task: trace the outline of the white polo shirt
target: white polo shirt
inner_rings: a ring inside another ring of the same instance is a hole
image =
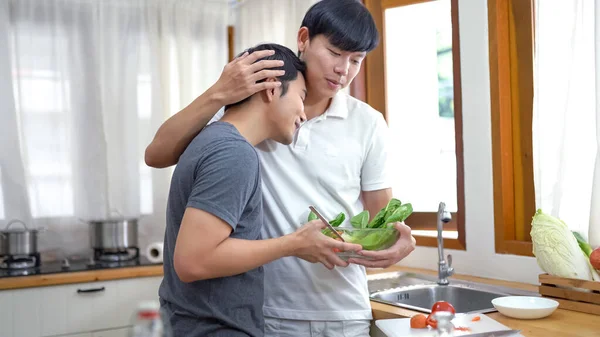
[[[304,123],[297,132],[293,143],[288,146],[269,140],[257,145],[261,159],[263,200],[264,209],[263,238],[275,238],[291,233],[308,221],[309,205],[314,205],[327,219],[331,219],[341,212],[346,213],[346,222],[341,226],[350,226],[349,219],[363,210],[360,191],[372,191],[391,187],[387,162],[388,129],[382,115],[368,105],[340,91],[335,97],[325,113]],[[372,318],[365,270],[363,266],[351,265],[346,268],[337,267],[333,270],[329,270],[319,263],[312,264],[296,257],[287,257],[273,262],[265,266],[265,295],[264,314],[268,317],[305,320],[348,320]]]

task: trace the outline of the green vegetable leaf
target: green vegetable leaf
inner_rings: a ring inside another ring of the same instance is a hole
[[[367,228],[378,228],[383,225],[383,223],[385,219],[385,209],[381,209],[372,220],[368,223]]]
[[[385,219],[385,225],[390,224],[396,222],[401,222],[407,219],[410,214],[412,214],[413,210],[412,205],[409,203],[408,203],[398,206],[395,211]]]
[[[366,228],[369,222],[369,219],[370,215],[368,210],[365,210],[350,219],[351,225],[355,228]]]
[[[575,237],[577,241],[579,246],[585,255],[589,258],[593,250],[591,246],[587,243],[581,234],[575,231],[571,231]]]
[[[394,230],[383,230],[379,231],[371,232],[367,230],[363,231],[357,230],[359,231],[347,232],[343,233],[342,236],[346,242],[360,244],[364,250],[381,250],[386,249],[392,246],[395,242],[397,238],[398,232]]]
[[[385,211],[388,212],[388,211],[392,212],[396,210],[402,203],[401,202],[399,199],[392,198],[388,203],[385,208]]]
[[[373,220],[368,224],[367,228],[379,228],[384,227],[387,222],[386,219],[388,218],[402,205],[399,199],[392,198],[388,203],[385,208],[379,211]]]
[[[342,211],[341,213],[339,213],[335,219],[329,221],[330,224],[334,227],[336,227],[342,224],[345,219],[345,215]],[[316,214],[311,211],[309,214],[308,218],[308,222],[315,220],[318,220],[318,218]]]
[[[342,224],[345,219],[345,214],[342,212],[338,214],[338,216],[334,219],[329,221],[329,222],[333,227],[337,227]]]

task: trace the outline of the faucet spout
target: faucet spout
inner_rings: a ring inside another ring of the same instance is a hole
[[[443,285],[449,285],[448,277],[454,274],[454,270],[451,266],[452,262],[452,256],[448,254],[448,260],[446,261],[444,257],[443,236],[443,225],[451,221],[451,216],[450,212],[446,210],[446,206],[444,202],[440,202],[438,209],[437,218],[437,236],[439,265],[438,274],[438,284]]]

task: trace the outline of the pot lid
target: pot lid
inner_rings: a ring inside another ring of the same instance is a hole
[[[40,230],[36,229],[29,229],[23,221],[16,219],[9,221],[4,229],[0,229],[0,232],[5,233],[14,233],[33,232],[37,232]],[[23,227],[16,227],[12,225],[17,224],[21,226]]]

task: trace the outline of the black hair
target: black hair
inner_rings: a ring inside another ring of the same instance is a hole
[[[373,18],[369,11],[362,3],[357,0],[321,0],[313,5],[307,12],[302,22],[301,27],[307,27],[310,39],[321,34],[327,38],[332,45],[344,51],[353,52],[369,52],[376,48],[379,42],[379,34]]]
[[[248,49],[238,55],[237,58],[246,52],[250,54],[257,51],[266,50],[275,50],[274,54],[257,60],[256,62],[263,60],[280,60],[284,61],[284,65],[280,67],[267,68],[273,70],[284,70],[285,74],[277,77],[281,84],[281,96],[283,96],[287,93],[289,82],[297,79],[299,72],[304,76],[306,71],[306,64],[296,56],[293,51],[286,47],[278,44],[264,43]],[[243,104],[250,99],[251,96],[237,102],[226,106],[225,107],[225,111],[231,107]],[[264,82],[264,79],[257,81],[257,83]]]

